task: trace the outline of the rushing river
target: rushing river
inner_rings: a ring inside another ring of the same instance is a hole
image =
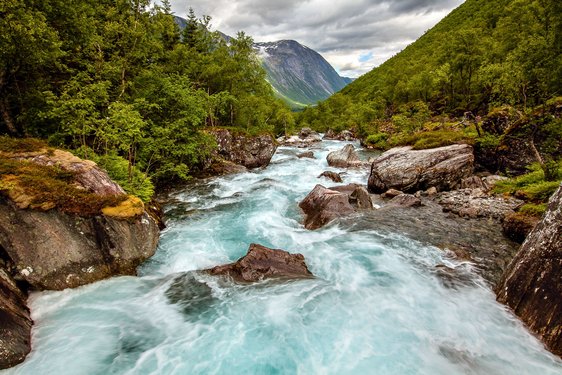
[[[168,221],[156,255],[139,269],[140,277],[119,277],[71,290],[33,294],[30,299],[35,325],[33,332],[33,351],[22,365],[4,372],[10,374],[303,374],[526,374],[537,375],[562,374],[562,363],[548,352],[503,306],[495,302],[494,294],[479,276],[472,272],[470,281],[455,286],[443,283],[434,271],[436,266],[467,267],[445,257],[442,251],[400,234],[333,225],[314,231],[304,230],[298,203],[317,183],[333,184],[315,177],[328,168],[325,159],[328,152],[343,147],[340,142],[323,142],[321,149],[315,149],[316,159],[298,159],[295,155],[303,150],[280,148],[267,169],[195,182],[171,195],[166,208]],[[234,261],[244,255],[252,242],[303,254],[316,279],[282,282],[267,282],[251,286],[234,285],[194,272],[182,288],[168,289],[184,273]],[[346,173],[343,183],[367,183],[367,170]],[[200,283],[207,284],[212,292],[206,294]]]

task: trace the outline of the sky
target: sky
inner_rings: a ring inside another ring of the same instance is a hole
[[[293,39],[320,53],[337,70],[340,75],[355,78],[369,71],[399,52],[422,35],[465,0],[171,0],[172,9],[177,16],[185,17],[191,6],[198,16],[207,15],[212,16],[211,27],[234,37],[238,31],[244,31],[254,38],[255,42],[266,42],[287,39]]]

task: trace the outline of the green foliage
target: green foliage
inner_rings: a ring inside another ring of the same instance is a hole
[[[227,44],[220,34],[209,29],[210,17],[199,18],[190,10],[186,28],[181,33],[174,20],[169,1],[155,6],[148,0],[85,1],[46,0],[38,2],[22,0],[9,0],[1,3],[0,10],[0,132],[46,138],[55,145],[85,151],[83,157],[100,158],[98,162],[113,171],[114,177],[129,191],[148,199],[153,188],[142,182],[146,179],[139,171],[144,171],[156,185],[187,179],[191,170],[209,158],[216,144],[204,133],[205,127],[230,126],[251,133],[284,131],[295,126],[291,111],[275,97],[252,47],[252,39],[241,32]]]
[[[385,149],[387,145],[387,140],[389,136],[388,134],[384,133],[377,133],[369,135],[365,140],[365,143],[369,146],[370,146],[376,149]]]
[[[522,206],[519,210],[519,212],[520,212],[527,215],[539,217],[543,215],[546,211],[548,207],[547,203],[542,203],[538,204],[532,203],[527,203]]]
[[[416,133],[412,135],[395,139],[392,143],[393,146],[410,145],[416,150],[427,149],[446,146],[459,143],[471,143],[473,139],[462,132],[449,130],[438,130],[436,131],[428,131]]]
[[[546,181],[545,178],[544,172],[539,164],[534,164],[529,167],[530,172],[524,175],[503,181],[499,181],[494,188],[494,192],[514,195],[515,194],[519,197],[524,198],[534,203],[545,203],[556,190],[562,181],[562,179],[555,181]],[[558,176],[562,176],[562,161],[557,162]]]

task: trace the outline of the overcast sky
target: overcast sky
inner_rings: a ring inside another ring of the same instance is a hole
[[[356,77],[369,71],[397,53],[424,33],[465,0],[210,0],[171,0],[173,10],[176,15],[185,17],[191,6],[199,17],[204,14],[212,17],[212,28],[234,36],[240,29],[252,36],[256,42],[265,42],[286,39],[293,39],[321,53],[336,69],[343,76]]]

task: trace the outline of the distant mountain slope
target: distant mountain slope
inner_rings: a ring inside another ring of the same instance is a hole
[[[267,73],[267,79],[278,96],[282,98],[294,108],[302,108],[326,99],[349,84],[353,79],[340,76],[330,64],[317,52],[293,40],[282,40],[276,42],[254,43],[254,48],[258,54]],[[183,29],[188,22],[180,17],[175,17],[178,25]],[[228,41],[230,37],[220,32],[224,39]]]
[[[279,95],[294,105],[303,106],[316,103],[327,98],[334,93],[340,90],[350,83],[351,79],[339,76],[333,67],[317,52],[293,40],[282,40],[277,42],[255,43],[254,47],[258,52],[268,76],[268,80]]]

